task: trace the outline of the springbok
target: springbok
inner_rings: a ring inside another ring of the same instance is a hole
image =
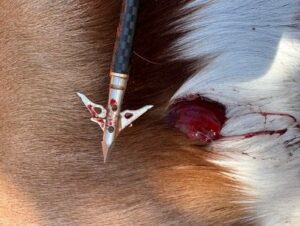
[[[124,109],[136,109],[146,104],[155,105],[152,109],[135,122],[133,126],[123,131],[115,142],[110,160],[104,165],[101,150],[101,135],[100,128],[88,120],[89,116],[75,92],[84,92],[96,103],[107,102],[108,77],[122,1],[114,0],[12,0],[0,0],[0,218],[0,225],[227,225],[260,225],[265,226],[300,225],[300,49],[300,0],[141,0],[129,80],[123,105]]]

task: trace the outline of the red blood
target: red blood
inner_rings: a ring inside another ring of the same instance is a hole
[[[221,104],[199,96],[194,96],[192,99],[190,95],[187,99],[178,99],[174,104],[169,107],[168,113],[166,117],[168,123],[177,128],[182,132],[189,138],[193,140],[196,140],[202,144],[207,144],[212,141],[220,138],[220,132],[226,120],[225,111],[225,107]]]
[[[286,129],[281,129],[283,130],[266,131],[261,131],[249,133],[242,135],[238,135],[238,137],[244,136],[244,138],[251,138],[258,135],[272,135],[277,134],[282,135],[288,130]],[[229,138],[234,138],[234,136],[230,136]]]
[[[111,99],[110,102],[111,109],[114,111],[117,111],[118,107],[117,105],[117,101],[115,99]]]
[[[115,99],[111,99],[110,102],[111,107],[112,106],[117,105],[117,101]]]
[[[127,113],[129,112],[125,113],[125,117],[126,119],[130,119],[133,115],[132,113]]]
[[[297,119],[293,116],[289,114],[285,113],[277,113],[263,112],[259,112],[259,114],[260,114],[266,118],[266,117],[270,115],[277,116],[282,116],[291,118],[293,121],[297,122]]]
[[[251,138],[256,136],[267,135],[272,135],[277,134],[281,136],[282,135],[287,132],[287,129],[281,129],[277,130],[267,130],[252,132],[244,134],[235,135],[229,136],[225,136],[221,138],[225,139],[244,138],[246,139]],[[296,122],[297,122],[297,119],[293,116],[289,114],[285,113],[281,113],[263,112],[257,112],[257,114],[259,114],[265,117],[265,122],[266,124],[267,117],[270,116],[280,116],[287,117],[291,119]]]
[[[97,112],[92,105],[87,105],[88,111],[90,112],[91,116],[95,118],[96,117],[98,113]]]
[[[104,123],[104,120],[100,118],[97,118],[97,121],[100,123]]]

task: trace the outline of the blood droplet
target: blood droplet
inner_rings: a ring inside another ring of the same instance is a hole
[[[114,111],[117,111],[118,107],[117,105],[117,101],[115,99],[111,99],[110,102],[111,109]]]
[[[129,112],[125,113],[125,117],[126,119],[130,119],[133,115],[132,113],[127,113]]]
[[[117,101],[115,99],[111,99],[110,101],[110,105],[113,106],[113,105],[117,105]]]

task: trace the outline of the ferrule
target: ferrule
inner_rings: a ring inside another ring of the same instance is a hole
[[[110,82],[109,95],[109,99],[107,107],[107,112],[104,132],[102,144],[103,152],[105,152],[103,156],[107,156],[109,148],[113,146],[112,145],[122,128],[120,124],[120,112],[124,95],[127,85],[127,81],[129,77],[127,74],[122,74],[114,72],[110,72]]]

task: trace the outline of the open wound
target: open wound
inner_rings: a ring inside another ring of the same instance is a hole
[[[232,139],[237,138],[244,139],[251,138],[256,136],[265,135],[272,135],[276,134],[280,135],[284,134],[287,130],[287,128],[284,128],[276,130],[263,130],[241,134],[225,136],[221,135],[221,131],[224,125],[227,120],[226,115],[226,110],[225,106],[217,102],[211,100],[207,98],[202,97],[198,95],[193,95],[175,100],[173,104],[169,107],[165,118],[167,123],[172,126],[178,129],[188,137],[188,138],[198,142],[199,144],[204,145],[216,140],[227,139]],[[268,116],[276,116],[287,117],[291,119],[297,125],[297,120],[291,115],[283,113],[278,113],[258,112],[253,114],[258,114],[265,118],[265,121]]]

